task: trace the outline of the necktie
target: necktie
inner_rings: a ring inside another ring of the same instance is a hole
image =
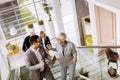
[[[64,56],[65,56],[64,51],[64,47],[62,51],[63,55]]]

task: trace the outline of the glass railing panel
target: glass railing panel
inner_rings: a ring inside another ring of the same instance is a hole
[[[77,67],[75,68],[79,70],[77,70],[79,74],[78,74],[80,78],[84,78],[84,77],[88,79],[89,80],[96,80],[94,78],[100,77],[100,67],[98,63],[97,64],[95,60],[96,60],[94,57],[94,52],[93,52],[89,49],[85,48],[81,48],[80,50],[78,47],[78,55],[77,53],[78,57],[78,60],[77,65],[81,66],[80,67],[80,68]],[[99,78],[98,80],[100,80]]]
[[[80,74],[81,75],[88,78],[88,79],[93,80],[118,80],[120,79],[119,74],[119,58],[117,62],[118,62],[118,65],[116,63],[110,62],[109,67],[108,64],[108,56],[106,54],[106,49],[109,48],[113,50],[111,51],[117,52],[119,56],[119,50],[118,50],[120,47],[120,46],[89,46],[85,47],[87,46],[81,46],[83,47],[79,47],[78,50],[78,61],[80,64],[80,68],[79,72]],[[109,75],[108,70],[111,66],[112,67],[115,68],[117,72],[116,76],[112,77]],[[91,49],[92,47],[93,51],[91,51]],[[93,49],[97,49],[98,50],[95,50]],[[117,67],[117,65],[118,66],[118,70]],[[113,56],[112,58],[114,58]],[[87,80],[86,78],[85,80]]]
[[[108,73],[108,68],[111,66],[112,66],[117,69],[116,66],[116,64],[114,63],[110,63],[109,67],[108,66],[108,61],[105,51],[106,48],[104,47],[98,46],[100,47],[96,46],[91,47],[94,49],[98,49],[101,51],[96,52],[98,51],[93,50],[91,51],[90,47],[85,48],[87,47],[85,47],[77,48],[77,56],[78,60],[76,66],[75,79],[78,80],[119,80],[120,78],[118,74],[117,76],[112,78]],[[20,77],[20,79],[23,80],[29,80],[28,73],[29,73],[28,69],[24,66],[22,66],[21,68],[20,66],[20,71],[16,69],[11,71],[11,76],[9,77],[14,78],[16,75],[18,79],[19,75]],[[61,76],[58,62],[57,60],[54,65],[51,66],[53,67],[50,66],[52,73],[54,76],[56,80],[61,80]],[[67,72],[66,76],[67,74],[67,80],[69,80],[69,77]],[[114,49],[117,53],[116,48],[118,47],[114,47],[116,49]],[[12,77],[12,74],[15,74],[15,76],[13,75]],[[119,68],[117,71],[119,72]],[[109,46],[109,47],[114,48],[110,46]]]

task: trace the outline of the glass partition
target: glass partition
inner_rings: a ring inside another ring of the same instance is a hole
[[[108,57],[106,53],[107,53],[106,51],[109,47],[113,52],[115,55],[117,52],[119,56],[119,50],[120,46],[82,46],[80,47],[75,48],[77,49],[77,56],[78,60],[76,65],[75,80],[118,80],[120,79],[119,74],[119,59],[118,57],[117,62],[113,62],[111,60],[108,67],[108,64],[109,59]],[[28,75],[27,73],[29,72],[26,68],[25,66],[22,67],[18,69],[14,70],[11,71],[11,74],[17,74],[10,77],[12,78],[16,76],[20,78],[22,80],[30,80],[28,79]],[[51,70],[56,80],[61,80],[61,76],[58,62],[56,61],[54,65],[51,67],[50,65],[51,69]],[[113,77],[112,77],[109,75],[108,70],[111,66],[112,68],[116,69],[117,74]],[[67,80],[69,80],[68,74],[66,74],[67,76]],[[93,51],[92,51],[88,48],[93,48]],[[98,52],[97,50],[98,48]],[[112,58],[114,58],[113,56]]]
[[[119,50],[120,46],[82,46],[77,48],[78,50],[78,61],[77,65],[80,65],[80,68],[77,68],[76,66],[76,71],[80,72],[78,73],[80,74],[76,76],[80,76],[83,80],[118,80],[120,79],[119,75]],[[112,71],[113,67],[116,71],[116,75],[112,76],[110,76],[109,72],[113,72],[114,73],[113,69]],[[92,52],[90,49],[91,47],[93,50]],[[118,57],[116,57],[117,55]],[[109,61],[109,65],[108,63]],[[108,70],[109,69],[111,70]]]

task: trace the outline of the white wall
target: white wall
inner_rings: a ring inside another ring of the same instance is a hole
[[[94,8],[94,4],[90,2],[89,3],[89,10],[90,16],[91,24],[90,24],[92,32],[93,44],[94,45],[98,45],[97,34],[96,29],[97,31],[96,26],[95,13]]]
[[[2,80],[1,75],[1,67],[0,70],[0,80]]]
[[[80,42],[81,42],[80,39],[79,28],[78,24],[77,13],[76,9],[75,0],[71,0],[72,8],[73,21],[74,29],[75,27],[74,31],[75,29],[75,34],[73,34],[77,36],[75,36],[76,38],[75,42],[76,40],[76,46],[80,46],[81,45]]]
[[[120,45],[120,35],[119,37],[120,31],[119,32],[120,28],[120,5],[119,7],[120,1],[118,0],[87,0],[89,3],[89,10],[90,14],[91,24],[93,36],[93,45],[98,45],[98,41],[97,43],[98,40],[97,40],[96,25],[95,15],[94,6],[95,5],[99,6],[110,11],[114,12],[116,15],[116,27],[117,41],[117,45]],[[120,53],[120,49],[118,49],[118,53]],[[98,50],[96,49],[93,51],[95,52]],[[96,53],[95,57],[97,55]]]
[[[86,22],[86,20],[84,26],[85,24],[85,28],[86,34],[92,34],[92,29],[90,23],[91,22]]]
[[[90,24],[92,32],[92,33],[93,47],[94,45],[98,45],[97,33],[96,29],[97,31],[96,26],[96,21],[95,17],[94,4],[90,2],[89,3],[89,11],[91,24]],[[97,47],[95,50],[94,48],[94,60],[97,61],[98,61],[98,56],[97,58],[98,54],[97,55],[98,50]]]
[[[116,13],[116,24],[117,28],[116,26],[116,31],[117,37],[116,35],[117,39],[117,45],[120,45],[120,34],[119,36],[120,32],[120,11]],[[119,47],[118,52],[120,55],[120,49]]]
[[[9,73],[9,69],[6,62],[7,57],[2,54],[4,54],[2,50],[1,49],[0,47],[0,68],[1,74],[0,72],[1,76],[1,79],[3,80],[7,80]],[[2,66],[1,67],[1,65],[2,65]]]

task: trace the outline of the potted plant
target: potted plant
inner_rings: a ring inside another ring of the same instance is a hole
[[[33,24],[31,23],[30,23],[26,26],[29,28],[33,28]]]
[[[40,31],[44,31],[45,33],[45,29],[44,22],[43,20],[39,20],[38,23],[39,27],[38,25],[37,30],[39,35]]]
[[[50,9],[46,1],[47,0],[44,0],[43,5],[43,7],[45,11],[49,18],[48,22],[49,21],[52,21],[50,10]]]
[[[49,17],[48,22],[49,29],[51,34],[51,38],[54,38],[55,36],[55,34],[54,23],[53,23],[50,11],[50,9],[46,1],[47,0],[44,0],[43,5],[44,10],[48,16]]]
[[[44,21],[43,20],[39,20],[38,23],[40,25],[44,25]]]

